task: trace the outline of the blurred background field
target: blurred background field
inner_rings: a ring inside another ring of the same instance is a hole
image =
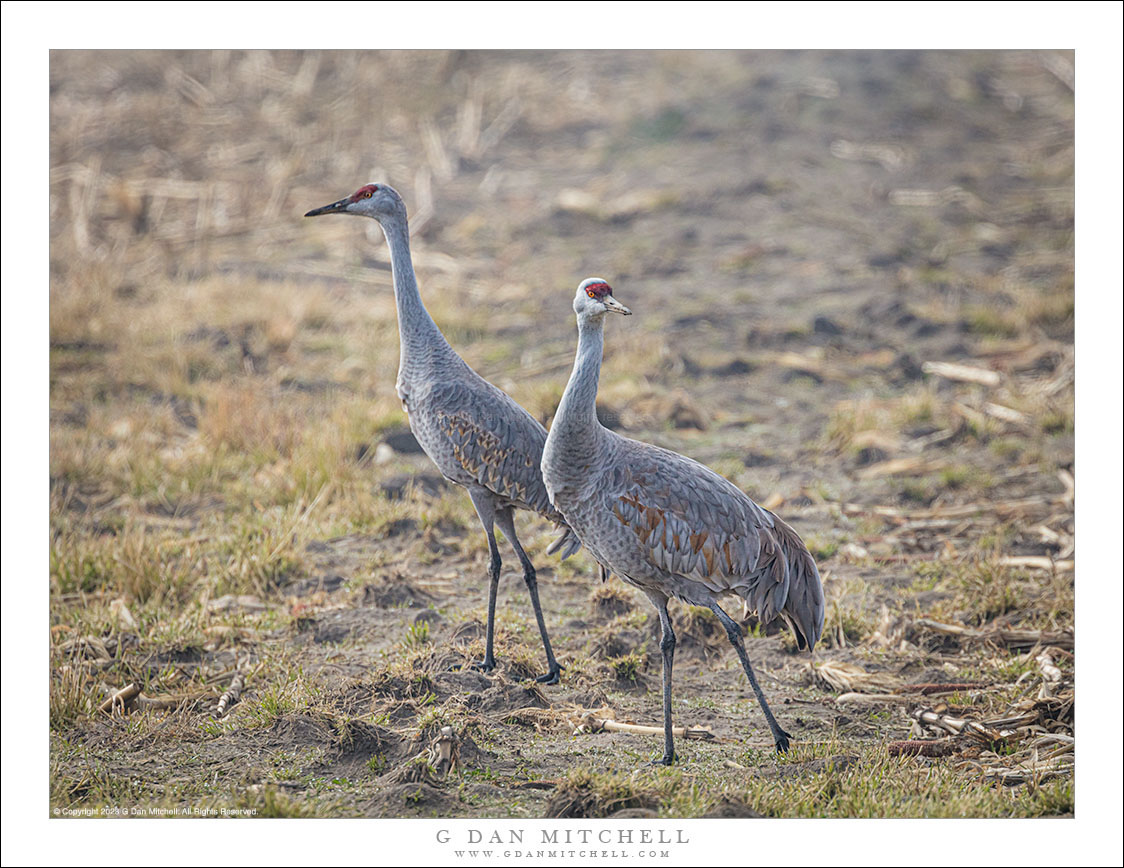
[[[51,805],[247,806],[277,816],[605,816],[623,808],[663,816],[1034,816],[1073,812],[1074,77],[1072,52],[55,52],[50,65]],[[745,621],[780,720],[801,742],[789,757],[773,759],[764,723],[710,615],[679,607],[685,662],[677,668],[677,723],[709,726],[717,739],[685,743],[681,766],[635,772],[657,743],[625,732],[572,735],[578,711],[658,724],[656,628],[644,602],[617,581],[602,587],[582,554],[561,565],[544,555],[549,526],[520,514],[564,672],[561,687],[537,689],[523,682],[542,662],[528,600],[506,551],[496,675],[448,670],[481,654],[487,548],[465,493],[447,486],[412,440],[394,392],[398,345],[387,249],[374,222],[300,217],[371,180],[394,184],[406,199],[423,299],[456,350],[548,425],[573,360],[572,291],[584,276],[604,276],[636,316],[609,325],[600,403],[605,424],[703,460],[795,525],[821,563],[829,607],[827,633],[813,663],[773,630]],[[443,776],[412,763],[449,725],[459,741],[460,768]],[[940,734],[940,757],[894,746]],[[98,706],[129,683],[140,688],[127,702]],[[244,689],[217,714],[219,699],[240,678]]]

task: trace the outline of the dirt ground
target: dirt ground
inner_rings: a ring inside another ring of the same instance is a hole
[[[490,53],[53,52],[51,63],[51,809],[107,815],[250,810],[258,816],[493,817],[656,816],[1027,816],[1073,814],[1073,398],[1074,102],[1071,52]],[[538,568],[546,620],[564,672],[559,686],[533,683],[545,662],[517,562],[504,542],[495,673],[461,668],[483,656],[487,546],[466,494],[445,483],[411,437],[393,391],[398,348],[386,247],[374,223],[299,216],[370,181],[393,183],[408,202],[422,296],[452,344],[476,368],[549,425],[575,351],[572,292],[584,276],[604,276],[635,316],[609,324],[599,409],[606,425],[706,462],[791,523],[808,543],[824,575],[828,626],[815,654],[797,653],[787,634],[746,616],[747,649],[794,750],[780,758],[735,657],[711,614],[677,605],[676,724],[706,729],[710,738],[679,739],[680,762],[669,770],[646,765],[662,749],[658,736],[595,730],[588,717],[660,725],[658,623],[644,598],[614,579],[604,586],[582,553],[561,564],[544,553],[552,528],[525,512],[516,524]],[[140,688],[127,702],[101,704],[130,683]],[[236,680],[241,696],[216,708]]]

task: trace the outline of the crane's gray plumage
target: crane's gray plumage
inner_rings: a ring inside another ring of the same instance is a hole
[[[539,470],[547,430],[506,394],[479,376],[455,353],[426,310],[420,298],[410,252],[406,207],[399,193],[385,184],[368,184],[343,200],[308,212],[305,216],[340,213],[374,218],[382,227],[390,252],[400,339],[400,364],[396,387],[416,439],[445,477],[467,489],[486,532],[490,552],[488,613],[485,660],[477,666],[489,672],[495,665],[493,652],[495,608],[501,562],[492,527],[498,523],[520,560],[550,667],[537,681],[556,684],[561,668],[554,657],[541,609],[534,567],[516,537],[513,516],[515,508],[537,512],[564,528],[547,552],[560,552],[563,559],[579,549],[582,544],[550,502]]]
[[[543,478],[553,503],[593,557],[604,567],[645,592],[656,607],[661,621],[664,675],[665,764],[674,759],[671,729],[670,682],[675,641],[666,607],[670,598],[709,608],[720,618],[745,670],[772,731],[779,751],[788,748],[788,735],[776,724],[746,656],[739,626],[719,607],[718,600],[725,595],[739,596],[766,624],[779,616],[793,629],[800,647],[812,649],[822,633],[824,614],[823,588],[815,562],[796,532],[774,514],[756,504],[733,484],[701,464],[677,453],[618,435],[596,421],[595,403],[602,357],[604,315],[609,312],[628,314],[603,279],[589,278],[580,284],[574,305],[579,331],[579,344],[572,373],[551,428],[543,454]]]

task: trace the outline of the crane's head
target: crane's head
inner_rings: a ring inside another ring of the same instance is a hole
[[[593,277],[583,280],[579,286],[574,300],[573,307],[579,318],[599,317],[608,312],[631,315],[631,311],[615,299],[612,294],[612,289],[606,281],[600,278]]]
[[[406,208],[401,196],[394,188],[384,184],[367,184],[345,198],[333,203],[307,212],[304,216],[309,217],[338,213],[370,217],[378,221],[395,218],[406,219]]]

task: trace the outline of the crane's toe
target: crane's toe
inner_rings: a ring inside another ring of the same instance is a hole
[[[492,672],[496,667],[494,660],[489,660],[485,659],[484,661],[471,663],[470,668],[476,671],[487,673]]]
[[[775,735],[775,745],[778,753],[786,753],[790,747],[789,739],[792,737],[787,732],[780,730]]]
[[[650,761],[649,765],[672,766],[676,759],[676,754],[672,753],[666,753],[661,757]]]
[[[538,683],[547,685],[560,683],[560,673],[563,668],[561,665],[556,665],[546,673],[538,676],[534,679]]]

